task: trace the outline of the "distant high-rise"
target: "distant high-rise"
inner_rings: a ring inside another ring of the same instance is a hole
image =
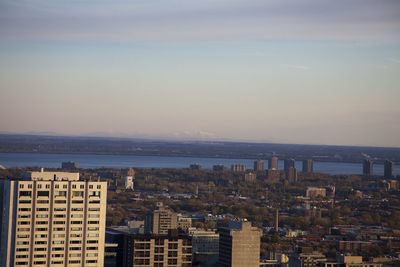
[[[393,178],[394,174],[394,165],[392,161],[386,160],[385,159],[384,166],[384,177],[387,178]]]
[[[264,161],[260,159],[261,160],[254,161],[254,171],[259,172],[259,171],[263,171],[265,170],[264,165]]]
[[[214,171],[226,171],[227,169],[227,167],[226,166],[222,164],[217,164],[219,165],[214,165],[213,168]]]
[[[177,214],[167,209],[162,206],[159,206],[157,210],[155,210],[150,214],[146,216],[144,223],[144,229],[145,233],[152,234],[168,234],[168,230],[173,229],[177,229],[178,227],[178,221]]]
[[[134,190],[134,177],[135,173],[133,169],[131,168],[130,168],[127,173],[127,176],[125,178],[125,189],[128,190]]]
[[[289,168],[293,167],[294,169],[295,165],[295,159],[291,158],[289,159],[285,159],[284,162],[284,170],[287,171],[289,170]]]
[[[278,170],[278,157],[272,156],[274,157],[271,157],[268,161],[268,169],[271,170]]]
[[[255,183],[256,181],[256,177],[257,177],[255,173],[249,172],[251,173],[246,173],[244,176],[244,182],[251,183]]]
[[[62,169],[77,169],[78,167],[78,163],[70,161],[66,162],[62,162]]]
[[[373,174],[373,163],[372,161],[368,159],[364,159],[363,162],[363,175],[366,176],[372,176]]]
[[[287,179],[289,183],[296,183],[298,180],[298,173],[297,168],[291,167],[286,171],[286,179]]]
[[[223,227],[219,228],[220,239],[219,240],[219,257],[218,266],[225,267],[256,267],[260,266],[260,242],[262,231],[256,227],[252,227],[250,222],[246,221],[231,221],[228,227]]]
[[[106,205],[107,191],[107,183],[105,182],[79,180],[79,173],[59,172],[46,172],[42,171],[25,173],[22,180],[6,180],[0,181],[0,237],[0,266],[96,266],[103,266],[104,256]]]
[[[201,165],[197,163],[193,164],[191,164],[190,167],[190,169],[195,170],[202,170],[203,169],[202,165]]]
[[[303,160],[302,171],[305,172],[309,173],[313,172],[313,160],[311,159],[305,159],[307,160]]]
[[[234,172],[245,172],[246,170],[246,165],[244,164],[232,164],[231,166],[231,170]]]

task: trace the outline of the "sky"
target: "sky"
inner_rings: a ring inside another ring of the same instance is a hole
[[[36,0],[0,0],[0,133],[53,133],[63,135],[99,135],[103,136],[206,140],[230,140],[260,142],[400,147],[400,0],[206,0],[202,1],[182,0],[80,0]]]

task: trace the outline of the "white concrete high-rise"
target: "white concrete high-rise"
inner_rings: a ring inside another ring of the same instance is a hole
[[[0,223],[1,227],[0,258],[0,266],[33,266],[37,267],[52,266],[103,266],[104,259],[105,225],[107,189],[107,183],[105,182],[79,180],[79,173],[57,172],[46,172],[42,171],[26,173],[21,180],[4,180],[0,182]]]

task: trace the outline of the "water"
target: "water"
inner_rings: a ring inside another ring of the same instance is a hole
[[[230,168],[231,164],[235,163],[246,164],[248,169],[252,169],[254,160],[244,159],[212,158],[180,157],[141,156],[129,155],[104,155],[82,154],[51,154],[29,153],[0,153],[0,165],[7,167],[34,167],[32,166],[43,167],[57,168],[61,167],[61,162],[70,161],[78,162],[80,168],[96,168],[103,167],[125,168],[130,167],[153,168],[188,168],[190,164],[198,163],[206,169],[212,169],[212,165],[222,164]],[[324,162],[314,162],[314,172],[333,174],[362,174],[362,163]],[[374,164],[373,170],[375,175],[383,175],[383,164]],[[302,166],[302,161],[296,161],[295,165],[301,172]],[[400,175],[400,166],[395,166],[395,175]],[[283,161],[279,160],[279,169],[283,169]],[[268,166],[267,160],[264,166]]]

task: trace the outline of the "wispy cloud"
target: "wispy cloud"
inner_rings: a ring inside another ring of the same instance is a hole
[[[400,59],[394,58],[387,58],[388,61],[395,63],[400,64]]]
[[[304,71],[312,69],[308,66],[302,65],[287,65],[287,67],[294,69],[300,70],[304,70]]]
[[[60,1],[40,0],[36,2],[3,0],[0,4],[0,40],[40,39],[51,40],[100,40],[115,41],[178,40],[254,40],[277,39],[367,39],[378,40],[396,38],[400,29],[400,1],[363,0],[333,1],[298,0],[299,1],[279,0],[266,1],[262,0],[182,1],[178,0],[164,1],[125,1],[121,0],[111,1]]]

